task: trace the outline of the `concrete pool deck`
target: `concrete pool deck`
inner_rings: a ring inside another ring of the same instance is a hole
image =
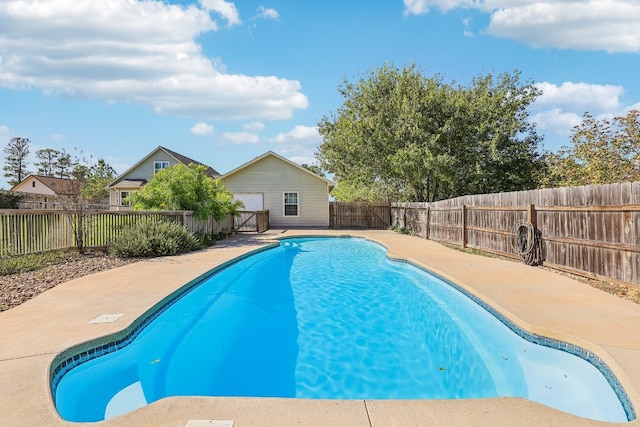
[[[51,363],[58,354],[75,345],[125,329],[138,317],[165,297],[214,267],[243,254],[272,242],[274,238],[302,235],[348,235],[365,237],[387,246],[389,256],[410,260],[460,285],[530,332],[577,344],[597,354],[610,366],[626,390],[636,411],[640,416],[640,305],[626,301],[559,274],[513,262],[463,253],[430,241],[387,231],[315,230],[272,230],[262,235],[239,235],[218,243],[210,249],[180,256],[151,259],[73,280],[58,286],[23,304],[0,314],[0,426],[70,426],[79,424],[64,421],[57,414],[51,396],[49,381]],[[135,411],[110,420],[91,424],[103,426],[186,426],[189,420],[235,420],[235,427],[250,426],[506,426],[524,425],[603,426],[616,424],[593,421],[567,414],[524,399],[512,398],[461,400],[366,401],[362,400],[342,401],[247,398],[173,397],[160,400]],[[112,323],[88,323],[93,319],[104,314],[124,314]],[[618,425],[640,426],[639,419]]]

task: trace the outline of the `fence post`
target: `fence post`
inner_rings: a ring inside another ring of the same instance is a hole
[[[428,206],[426,207],[425,222],[425,239],[427,240],[429,239],[429,235],[430,217],[430,207]]]
[[[528,219],[527,217],[528,222],[532,224],[535,230],[536,227],[537,229],[537,213],[535,207],[536,206],[532,204],[528,206],[527,215]]]
[[[461,232],[461,245],[463,249],[467,247],[466,230],[466,217],[467,209],[466,205],[462,205],[461,210],[461,221],[462,225]]]
[[[403,226],[402,228],[405,232],[407,229],[407,216],[406,214],[407,210],[406,206],[403,206]]]

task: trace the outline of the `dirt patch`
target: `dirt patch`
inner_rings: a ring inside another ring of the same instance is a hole
[[[137,262],[139,259],[122,259],[108,256],[99,252],[83,255],[76,259],[49,266],[40,270],[4,276],[0,276],[0,311],[5,311],[22,303],[57,285],[83,276]]]

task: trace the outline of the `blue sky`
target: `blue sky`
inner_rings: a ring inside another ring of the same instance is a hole
[[[523,80],[532,79],[544,92],[530,110],[539,132],[545,136],[544,149],[554,151],[569,142],[570,131],[586,111],[597,117],[622,115],[632,108],[640,108],[640,3],[636,0],[585,0],[563,1],[510,0],[357,0],[328,1],[274,0],[245,1],[203,0],[81,0],[1,0],[0,5],[0,145],[3,149],[13,136],[29,137],[32,149],[55,148],[106,159],[120,174],[159,144],[207,164],[224,173],[270,149],[298,163],[313,163],[315,147],[322,141],[315,128],[321,117],[337,110],[342,101],[336,89],[343,79],[354,81],[361,75],[390,61],[399,66],[416,62],[426,75],[441,74],[447,81],[468,82],[475,74],[521,71]],[[9,188],[4,178],[0,177],[0,188]]]

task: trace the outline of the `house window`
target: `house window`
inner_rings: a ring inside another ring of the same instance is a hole
[[[287,217],[292,216],[290,217],[295,217],[299,216],[299,201],[298,192],[284,192],[284,216]]]
[[[130,199],[129,201],[130,192],[126,191],[121,191],[120,194],[120,205],[123,206],[130,206]]]
[[[161,170],[169,167],[169,162],[167,161],[155,161],[154,164],[154,174],[159,171]]]

